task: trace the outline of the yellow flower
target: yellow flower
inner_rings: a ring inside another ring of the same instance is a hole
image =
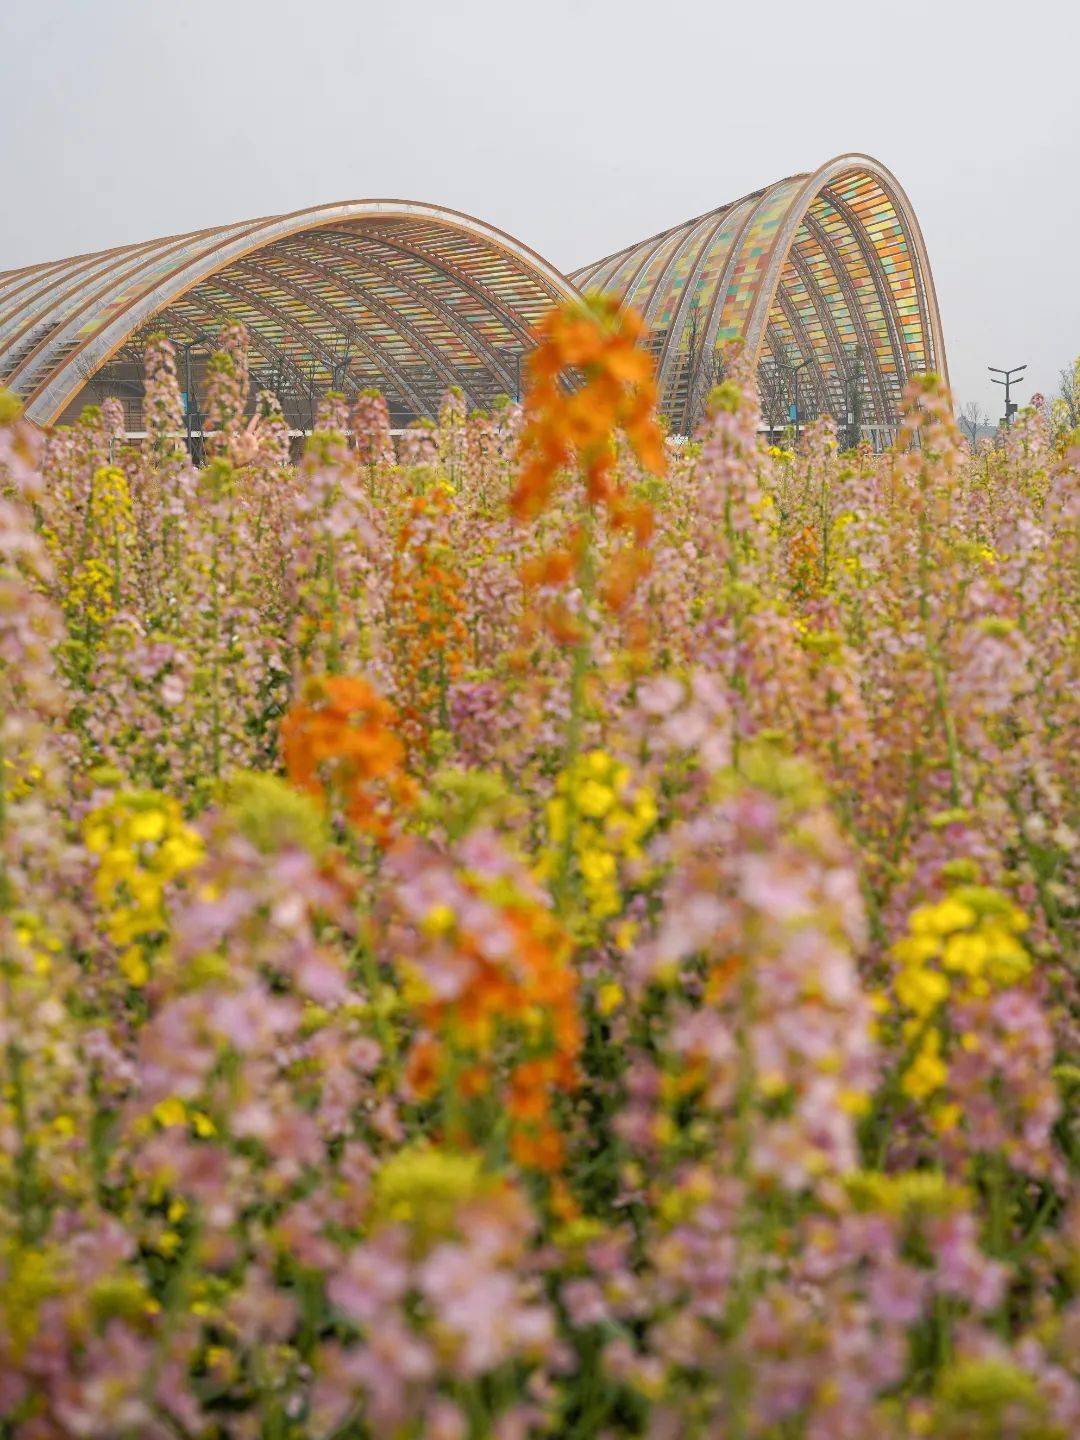
[[[96,1322],[101,1324],[116,1316],[129,1321],[135,1321],[159,1308],[148,1294],[141,1279],[131,1274],[120,1273],[103,1276],[92,1285],[89,1294],[89,1307]]]
[[[960,1105],[954,1102],[941,1102],[934,1106],[931,1115],[931,1122],[936,1132],[944,1134],[955,1130],[962,1116],[962,1109]]]
[[[156,842],[163,837],[166,827],[166,819],[160,810],[148,810],[134,815],[130,822],[130,834],[132,839],[137,842]]]
[[[609,812],[616,798],[612,790],[595,780],[588,779],[579,787],[576,794],[577,804],[580,813],[592,819],[601,819]]]
[[[196,833],[185,825],[167,839],[162,845],[159,853],[163,865],[170,876],[195,867],[201,862],[204,852],[202,841]]]
[[[775,1098],[784,1093],[788,1087],[788,1083],[781,1071],[767,1071],[760,1074],[758,1083],[762,1094],[767,1098]]]
[[[179,1097],[171,1096],[160,1102],[154,1107],[153,1114],[154,1119],[164,1128],[168,1128],[185,1124],[187,1120],[187,1110],[185,1104]]]
[[[149,968],[141,950],[137,947],[131,947],[123,952],[119,958],[119,967],[131,985],[138,987],[144,986],[149,978]]]
[[[962,885],[940,902],[915,909],[909,919],[909,933],[892,946],[892,956],[898,963],[893,985],[896,1000],[907,1014],[900,1033],[910,1041],[951,995],[960,1000],[978,1000],[1023,980],[1030,973],[1032,958],[1015,936],[1027,926],[1027,917],[1005,896],[988,886]],[[943,1032],[933,1027],[922,1038],[918,1051],[900,1082],[903,1093],[917,1101],[926,1100],[945,1084],[949,1072],[942,1054]],[[954,1128],[960,1115],[943,1102],[932,1109],[930,1120],[941,1133]],[[964,1032],[958,1036],[958,1044],[966,1051],[978,1050],[979,1036]]]
[[[612,774],[614,767],[614,762],[604,751],[599,749],[588,753],[584,758],[584,766],[587,772],[599,778],[607,778]]]
[[[975,923],[977,917],[974,910],[969,906],[955,899],[948,897],[935,905],[918,907],[911,915],[909,924],[913,933],[919,935],[927,934],[945,936],[957,930],[966,929]]]
[[[622,1004],[625,997],[622,988],[617,982],[609,981],[600,986],[597,995],[597,1008],[602,1016],[608,1017]]]
[[[897,997],[905,1007],[920,1016],[928,1015],[949,996],[949,982],[936,971],[925,969],[903,969],[896,978],[895,987]]]
[[[656,1116],[652,1124],[652,1132],[657,1143],[663,1146],[673,1144],[678,1136],[678,1129],[672,1117],[666,1113]]]
[[[112,942],[125,951],[119,961],[120,970],[131,985],[142,986],[150,976],[146,948],[154,935],[167,927],[163,897],[167,883],[199,863],[203,857],[202,839],[184,820],[177,800],[153,791],[130,791],[117,794],[111,802],[96,809],[84,820],[83,838],[89,852],[100,856],[93,889],[100,908],[109,912],[103,926]]]
[[[616,859],[611,853],[597,849],[588,849],[579,856],[580,871],[588,884],[597,885],[612,878],[616,872]]]
[[[640,858],[642,841],[655,823],[657,812],[655,799],[645,786],[633,788],[630,768],[599,749],[580,756],[556,780],[556,792],[547,807],[550,848],[538,867],[541,878],[549,877],[558,863],[556,856],[566,844],[571,815],[573,819],[572,852],[580,882],[582,914],[575,927],[581,939],[595,939],[603,922],[618,914],[624,902],[619,885],[619,861]]]
[[[879,1171],[854,1171],[845,1179],[845,1185],[854,1203],[861,1211],[876,1210],[904,1216],[949,1214],[969,1208],[972,1202],[971,1194],[965,1187],[949,1182],[941,1172],[930,1170],[915,1170],[886,1175]]]
[[[128,889],[136,905],[148,912],[155,909],[161,896],[161,887],[159,878],[145,871],[135,870],[129,877],[127,883]]]
[[[445,904],[436,904],[429,909],[424,917],[421,926],[423,933],[433,938],[444,936],[448,934],[456,927],[456,915],[452,908]]]
[[[641,831],[649,829],[656,821],[658,812],[654,797],[649,789],[643,787],[638,791],[633,808],[633,814]]]
[[[566,834],[567,812],[566,800],[556,797],[549,801],[547,807],[547,817],[549,833],[553,842],[561,844]]]
[[[945,944],[942,961],[945,968],[972,976],[979,974],[986,961],[990,948],[984,935],[978,932],[953,934]]]
[[[1031,959],[1027,952],[1008,931],[990,925],[983,932],[988,949],[986,972],[990,980],[998,987],[1005,988],[1024,978],[1031,971]]]
[[[925,1037],[916,1058],[906,1071],[901,1082],[901,1088],[904,1094],[917,1101],[925,1100],[945,1083],[948,1077],[948,1070],[940,1055],[940,1036],[936,1030],[930,1030]]]
[[[624,952],[629,951],[633,945],[638,929],[637,921],[625,920],[615,929],[614,942],[618,949]]]
[[[409,1226],[415,1240],[422,1245],[454,1234],[459,1208],[484,1194],[495,1182],[484,1174],[480,1155],[451,1151],[422,1141],[401,1150],[387,1160],[376,1174],[373,1181],[371,1223],[376,1227],[381,1223],[402,1223]]]
[[[838,1098],[841,1109],[847,1114],[858,1117],[868,1114],[872,1104],[871,1097],[863,1091],[846,1088],[839,1092]]]

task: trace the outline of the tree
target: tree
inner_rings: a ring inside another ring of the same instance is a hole
[[[989,423],[989,416],[976,401],[969,401],[962,408],[959,414],[959,423],[969,438],[972,448],[976,446],[980,429]]]
[[[1059,390],[1051,399],[1050,409],[1051,421],[1055,436],[1061,437],[1075,430],[1080,424],[1080,356],[1059,372]]]
[[[758,371],[758,382],[762,413],[769,431],[770,439],[784,430],[788,422],[788,389],[785,369],[769,354],[761,360]]]
[[[857,344],[845,355],[844,383],[847,429],[847,449],[854,449],[860,441],[863,421],[864,399],[864,370],[861,345]]]

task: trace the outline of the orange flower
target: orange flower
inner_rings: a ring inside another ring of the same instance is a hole
[[[586,633],[582,624],[561,601],[555,601],[546,607],[545,618],[549,632],[556,643],[569,647],[577,644]]]
[[[335,800],[351,823],[383,843],[390,835],[390,806],[410,803],[414,788],[403,772],[404,747],[391,728],[396,722],[396,711],[367,681],[359,677],[325,676],[307,682],[302,700],[293,705],[281,723],[281,740],[286,773],[293,784],[327,802]]]
[[[429,1097],[442,1084],[452,1085],[457,1096],[466,1101],[505,1086],[499,1093],[509,1119],[512,1152],[533,1169],[558,1165],[563,1149],[552,1119],[553,1095],[574,1089],[583,1032],[577,1006],[577,980],[570,939],[552,912],[530,895],[504,892],[504,878],[496,887],[466,871],[459,876],[467,888],[495,910],[509,938],[505,956],[493,960],[489,943],[480,943],[459,915],[449,931],[440,926],[433,943],[444,946],[450,934],[455,951],[467,961],[468,982],[452,1000],[429,998],[416,1003],[421,1032],[410,1057],[407,1074],[417,1098]]]
[[[805,526],[791,538],[789,552],[789,567],[793,588],[798,595],[807,597],[819,593],[821,586],[820,563],[820,545],[816,534],[810,526]]]
[[[593,297],[551,312],[540,325],[540,343],[529,359],[531,385],[525,401],[525,421],[520,444],[521,471],[510,505],[518,520],[533,519],[548,505],[559,471],[576,463],[582,471],[588,505],[605,509],[611,529],[628,531],[630,542],[614,550],[606,576],[599,577],[599,596],[611,611],[624,611],[639,580],[650,570],[648,547],[654,524],[651,506],[629,498],[617,474],[615,436],[621,429],[641,464],[659,475],[667,468],[663,440],[655,415],[656,395],[652,357],[637,345],[643,328],[639,317],[605,297]],[[525,589],[569,583],[583,557],[566,548],[525,561],[521,574]],[[586,632],[565,605],[549,600],[540,605],[543,624],[558,644],[577,645]]]
[[[535,1169],[550,1174],[560,1170],[565,1153],[562,1136],[551,1124],[541,1124],[534,1127],[516,1129],[510,1136],[510,1153],[515,1162],[523,1167]]]
[[[662,436],[655,417],[656,392],[651,356],[637,345],[643,325],[633,311],[623,311],[607,296],[593,296],[551,311],[539,325],[539,343],[528,359],[530,386],[524,403],[525,421],[520,444],[522,470],[510,504],[517,519],[533,518],[546,506],[558,471],[576,461],[583,467],[590,504],[610,503],[616,493],[613,483],[613,436],[622,428],[642,465],[660,475],[667,468]]]
[[[644,550],[633,548],[622,548],[612,558],[600,586],[601,598],[610,611],[619,612],[625,608],[638,582],[651,569],[651,556]]]
[[[409,517],[398,530],[391,579],[391,650],[401,707],[403,732],[412,753],[426,749],[432,729],[446,726],[447,687],[461,671],[468,635],[464,619],[463,582],[452,545],[453,501],[445,490],[437,487],[409,500]]]
[[[409,1054],[405,1076],[407,1084],[416,1098],[420,1100],[430,1099],[437,1089],[440,1073],[440,1052],[437,1042],[430,1036],[419,1037],[413,1045]]]
[[[565,584],[573,572],[575,557],[569,549],[558,549],[526,560],[521,567],[521,578],[523,586],[528,589],[544,586],[554,586]]]

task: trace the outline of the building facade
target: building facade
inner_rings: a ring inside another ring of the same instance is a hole
[[[389,199],[348,202],[133,245],[0,273],[0,383],[22,395],[29,418],[44,426],[71,421],[86,402],[114,395],[123,401],[129,430],[141,430],[142,354],[150,334],[166,333],[176,346],[190,423],[198,424],[205,364],[222,324],[239,320],[250,334],[254,385],[277,392],[292,428],[309,430],[321,395],[377,387],[386,394],[395,425],[436,414],[441,394],[459,385],[470,407],[489,408],[499,394],[516,396],[535,324],[552,304],[598,288],[643,313],[658,369],[662,409],[675,433],[692,432],[709,391],[739,349],[756,363],[765,423],[772,429],[830,412],[847,435],[885,443],[896,427],[899,396],[910,375],[924,370],[947,374],[940,320],[926,250],[911,205],[893,176],[869,156],[842,156],[811,173],[791,177],[564,275],[518,240],[474,218],[437,206]]]

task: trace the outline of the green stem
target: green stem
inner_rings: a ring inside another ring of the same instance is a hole
[[[220,694],[220,651],[221,639],[220,600],[218,592],[219,564],[219,526],[218,503],[215,497],[212,512],[211,590],[212,636],[211,673],[212,772],[215,779],[219,779],[221,771],[221,717]]]
[[[339,604],[334,539],[328,527],[326,535],[327,595],[327,602],[330,618],[330,643],[327,660],[327,669],[330,674],[338,674],[341,670],[341,655],[339,613]]]
[[[931,665],[935,699],[935,707],[945,740],[950,776],[950,800],[954,808],[960,806],[962,791],[958,747],[954,722],[949,707],[945,669],[936,634],[931,620],[929,596],[930,556],[925,491],[919,517],[919,612]]]
[[[0,951],[0,971],[3,977],[4,1011],[9,1032],[5,1048],[17,1140],[15,1160],[15,1185],[20,1237],[24,1244],[31,1243],[38,1231],[38,1204],[39,1188],[36,1161],[36,1148],[31,1137],[27,1104],[26,1053],[18,1039],[15,1003],[15,960]],[[7,871],[5,846],[8,814],[7,806],[6,755],[0,743],[0,913],[7,914],[11,904],[11,888]]]
[[[1048,925],[1060,947],[1062,956],[1066,963],[1073,969],[1074,941],[1071,932],[1063,921],[1055,898],[1042,871],[1040,858],[1032,843],[1025,823],[1024,812],[1015,790],[1010,790],[1008,798],[1008,804],[1016,821],[1022,846],[1031,869],[1040,905]]]
[[[361,942],[358,948],[358,957],[364,982],[367,987],[376,1036],[383,1049],[385,1059],[392,1064],[396,1054],[396,1037],[393,1025],[379,1008],[378,999],[382,984],[376,960],[366,943]]]
[[[591,605],[595,588],[595,557],[593,551],[594,528],[592,512],[586,507],[583,517],[581,544],[577,570],[577,578],[581,599],[581,616],[582,634],[574,648],[570,684],[570,703],[563,760],[564,773],[569,772],[580,752],[584,718],[587,679],[591,661]],[[561,911],[568,900],[575,847],[577,822],[576,801],[572,786],[567,785],[565,830],[553,887],[554,896]]]

